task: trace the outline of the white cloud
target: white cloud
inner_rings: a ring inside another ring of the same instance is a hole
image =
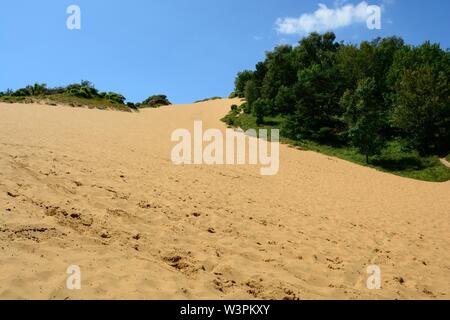
[[[343,0],[335,2],[335,8],[329,8],[323,4],[319,4],[319,8],[313,13],[306,13],[297,18],[290,17],[280,18],[276,20],[276,29],[279,33],[291,35],[296,34],[306,34],[314,31],[321,32],[327,31],[349,26],[354,24],[365,23],[371,14],[370,5],[365,1],[361,2],[357,5],[347,4]]]

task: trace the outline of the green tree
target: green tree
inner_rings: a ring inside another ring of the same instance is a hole
[[[263,84],[263,82],[268,70],[266,65],[266,61],[262,62],[260,62],[256,64],[256,69],[253,74],[253,79],[258,88],[261,88]]]
[[[439,44],[433,44],[426,42],[418,47],[405,46],[396,52],[392,66],[387,77],[388,84],[392,89],[390,96],[393,106],[392,117],[394,126],[400,130],[400,134],[411,148],[418,150],[422,154],[437,154],[450,151],[449,129],[449,113],[450,97],[449,93],[450,63],[450,52],[441,48]]]
[[[367,78],[360,81],[355,91],[348,90],[344,94],[341,100],[342,107],[346,109],[345,118],[348,125],[348,135],[352,143],[366,158],[366,163],[369,163],[369,157],[380,153],[385,145],[386,141],[382,134],[386,121],[386,116],[382,107],[377,103],[376,94],[376,84],[374,78]]]
[[[405,133],[404,137],[410,147],[416,149],[423,155],[431,154],[446,155],[450,150],[450,68],[444,69],[436,69],[430,65],[423,65],[412,69],[405,70],[397,83],[393,116],[393,120],[395,125],[402,129]]]
[[[339,138],[343,125],[340,119],[343,113],[340,106],[339,102],[341,95],[341,90],[338,75],[333,67],[319,64],[315,64],[298,72],[298,81],[293,88],[296,98],[296,103],[292,113],[288,118],[285,132],[295,139],[310,139],[325,143],[335,143],[339,142]]]
[[[281,86],[278,91],[276,98],[275,96],[274,105],[275,113],[284,114],[288,114],[293,112],[296,101],[296,97],[292,87],[282,86]]]
[[[296,70],[293,64],[293,50],[291,46],[283,45],[275,48],[273,52],[268,52],[265,64],[267,70],[262,85],[260,93],[262,98],[272,101],[276,98],[279,89],[283,86],[291,87],[296,81]]]
[[[247,104],[248,104],[250,108],[253,107],[253,103],[259,98],[259,91],[254,81],[252,80],[251,80],[247,82],[245,88],[245,99],[247,100]]]
[[[235,94],[239,97],[243,98],[245,95],[245,90],[247,82],[253,79],[253,72],[248,70],[244,70],[246,71],[239,72],[236,78],[235,83]]]
[[[269,108],[269,104],[267,100],[265,99],[260,98],[254,102],[253,105],[253,112],[256,118],[256,123],[258,126],[264,124],[264,118]]]

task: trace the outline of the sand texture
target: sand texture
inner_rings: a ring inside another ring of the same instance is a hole
[[[427,183],[399,177],[319,154],[281,146],[280,173],[272,177],[261,177],[258,166],[174,166],[171,161],[171,133],[178,128],[192,128],[194,120],[202,120],[206,128],[226,128],[220,120],[236,100],[217,100],[197,104],[172,106],[129,113],[36,105],[0,104],[0,299],[343,299],[450,299],[450,183]],[[82,274],[82,290],[66,289],[67,269],[71,264],[80,266]],[[366,285],[368,265],[378,265],[382,272],[382,290],[369,290]]]

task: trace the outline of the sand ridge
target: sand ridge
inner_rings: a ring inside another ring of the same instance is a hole
[[[0,299],[333,299],[450,299],[450,183],[427,183],[399,177],[312,152],[299,151],[288,146],[280,146],[280,173],[272,178],[259,175],[259,166],[174,166],[170,159],[171,147],[170,135],[176,128],[192,128],[194,120],[202,120],[205,127],[226,129],[220,120],[237,100],[223,99],[194,104],[172,106],[132,113],[83,109],[58,106],[0,104]],[[74,292],[66,288],[66,268],[71,265],[79,265],[82,272],[82,289]],[[367,290],[368,265],[379,265],[382,272],[382,290]]]

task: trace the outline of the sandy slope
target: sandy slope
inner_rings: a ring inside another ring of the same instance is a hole
[[[138,114],[33,105],[0,105],[0,298],[83,299],[87,298],[166,299],[226,298],[291,299],[337,298],[342,299],[386,298],[393,299],[450,299],[450,183],[428,183],[401,178],[311,152],[302,152],[282,145],[280,173],[274,177],[259,176],[259,167],[241,166],[174,166],[170,160],[170,133],[177,128],[192,128],[194,119],[202,119],[208,127],[225,128],[219,120],[227,111],[232,101],[220,100],[193,105],[184,105],[144,111]],[[383,290],[373,291],[366,289],[366,267],[373,264],[380,265],[382,272]],[[82,291],[66,290],[66,270],[69,265],[80,265],[82,272]]]

